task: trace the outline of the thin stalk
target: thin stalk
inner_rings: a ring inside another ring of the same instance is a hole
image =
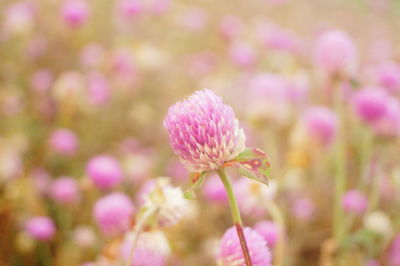
[[[274,221],[279,225],[279,237],[275,250],[275,260],[274,258],[275,264],[273,264],[277,266],[281,266],[283,265],[285,249],[285,244],[286,230],[284,218],[278,206],[270,199],[268,199],[264,202],[266,202],[266,208]]]
[[[339,130],[338,134],[336,147],[337,147],[336,153],[335,164],[335,188],[334,211],[334,218],[333,222],[334,228],[334,238],[339,246],[344,236],[344,228],[343,219],[344,215],[343,210],[341,205],[341,201],[346,187],[346,171],[345,167],[346,163],[345,138],[343,128],[344,130],[344,121],[343,106],[340,88],[337,88],[336,94],[335,105],[339,118]]]
[[[139,238],[139,235],[142,231],[144,226],[152,215],[156,213],[159,210],[157,209],[159,208],[155,207],[147,210],[140,218],[138,222],[135,227],[135,229],[133,232],[133,236],[131,249],[130,249],[127,261],[126,261],[125,265],[128,266],[132,265],[132,261],[134,252],[136,248],[137,243]]]
[[[237,202],[236,197],[235,197],[232,184],[224,169],[220,169],[216,171],[220,177],[220,178],[223,183],[228,196],[232,217],[240,242],[245,261],[247,266],[251,266],[253,265],[251,259],[243,231],[243,225],[242,220],[240,215],[240,211]]]

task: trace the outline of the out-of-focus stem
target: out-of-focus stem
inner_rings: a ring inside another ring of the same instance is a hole
[[[266,201],[266,207],[272,218],[279,226],[279,237],[275,250],[275,258],[274,265],[278,266],[282,266],[283,265],[285,249],[285,244],[286,232],[285,221],[283,216],[279,208],[275,203],[273,200],[269,199],[267,200]]]
[[[216,171],[220,177],[222,182],[223,182],[225,189],[227,193],[234,225],[235,225],[240,242],[242,250],[245,260],[247,266],[252,266],[251,258],[248,249],[246,241],[243,232],[243,225],[239,209],[236,198],[234,194],[233,187],[231,182],[224,169],[220,169]]]
[[[342,97],[340,88],[336,88],[335,108],[338,114],[339,120],[339,130],[337,138],[336,148],[335,167],[335,188],[334,211],[334,218],[333,222],[334,228],[334,239],[339,246],[344,236],[344,229],[343,218],[344,214],[342,209],[341,202],[344,192],[346,188],[346,175],[345,170],[346,160],[345,141],[345,137],[343,133],[344,125],[344,121]]]
[[[140,218],[137,223],[133,232],[132,246],[129,252],[128,258],[125,265],[128,266],[132,265],[132,261],[134,252],[136,248],[137,243],[139,238],[139,235],[142,231],[144,226],[151,216],[157,212],[159,208],[155,207],[147,210]]]

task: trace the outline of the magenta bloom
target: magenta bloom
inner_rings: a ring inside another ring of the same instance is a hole
[[[246,43],[239,42],[237,43],[233,43],[230,48],[229,53],[231,60],[237,65],[241,67],[250,67],[254,65],[256,61],[256,57],[254,49],[250,45]]]
[[[314,203],[309,199],[307,198],[300,198],[295,201],[292,207],[293,215],[298,219],[303,221],[307,221],[311,219],[314,213],[315,209]]]
[[[114,158],[110,156],[106,155],[99,155],[92,158],[88,163],[86,168],[86,172],[92,182],[98,187],[102,189],[109,189],[119,184],[122,180],[122,171],[119,162]]]
[[[357,51],[355,46],[352,40],[348,34],[342,31],[338,30],[332,30],[322,34],[316,42],[314,50],[314,61],[316,66],[328,74],[334,74],[338,72],[342,72],[346,73],[350,72],[354,70],[357,64]]]
[[[262,236],[263,236],[269,247],[273,248],[279,239],[280,235],[280,229],[279,225],[274,222],[270,221],[264,221],[257,223],[254,227],[254,229]]]
[[[222,238],[219,246],[218,259],[221,266],[246,266],[240,243],[235,227],[232,227],[227,230]],[[271,266],[271,256],[270,251],[265,241],[262,236],[252,229],[248,227],[245,227],[243,232],[247,243],[251,259],[254,266]]]
[[[37,240],[47,242],[45,241],[50,241],[54,236],[56,230],[55,226],[53,222],[49,217],[42,216],[39,216],[32,218],[26,222],[25,227],[25,231],[32,237]]]
[[[361,119],[362,120],[367,123],[375,122],[381,118],[386,114],[387,110],[388,103],[390,98],[383,89],[379,88],[366,88],[356,93],[353,100],[354,109]]]
[[[50,145],[53,150],[58,153],[64,155],[71,156],[75,154],[78,148],[79,142],[78,138],[74,132],[68,129],[59,129],[55,131],[54,131],[50,137]]]
[[[397,63],[388,61],[390,62],[386,62],[379,64],[376,70],[377,82],[378,80],[379,85],[387,89],[392,92],[397,92],[400,87],[400,67]]]
[[[142,3],[138,0],[120,0],[118,4],[118,8],[120,13],[123,17],[127,19],[131,19],[142,13],[144,8]]]
[[[342,199],[342,205],[345,211],[352,213],[359,214],[365,213],[363,212],[366,211],[368,204],[368,200],[366,196],[364,194],[357,190],[348,190],[344,195]]]
[[[61,177],[59,178],[53,182],[51,189],[51,196],[55,201],[59,203],[66,204],[76,203],[79,199],[79,188],[77,183],[76,180],[70,177]]]
[[[62,7],[61,13],[64,20],[67,24],[69,26],[72,28],[77,28],[83,25],[87,20],[89,16],[89,8],[87,4],[84,0],[68,0],[66,1],[65,1]]]
[[[400,234],[397,234],[394,239],[391,245],[389,255],[389,265],[394,265],[392,266],[400,265]]]
[[[135,208],[130,198],[124,194],[119,192],[116,192],[105,196],[101,198],[95,203],[93,215],[96,222],[102,232],[106,235],[112,236],[123,232],[129,229],[130,225],[131,219],[135,212]]]
[[[50,88],[53,82],[54,76],[53,78],[53,73],[48,70],[44,69],[42,69],[35,72],[31,79],[31,85],[32,89],[38,92],[47,92]]]
[[[321,106],[315,106],[308,109],[302,118],[302,122],[308,135],[314,140],[318,143],[323,145],[327,145],[331,144],[334,140],[337,134],[338,128],[338,120],[336,114],[328,108]]]
[[[215,175],[213,176],[208,177],[203,186],[203,194],[206,199],[217,203],[227,203],[228,199],[226,191],[224,186],[222,182],[218,176]]]
[[[168,114],[164,121],[165,126],[169,132],[170,142],[175,154],[179,155],[183,164],[191,171],[199,172],[204,171],[215,170],[219,168],[226,162],[234,158],[245,149],[245,135],[238,122],[231,107],[224,104],[222,99],[209,90],[205,89],[195,93],[186,100],[178,103],[170,107]]]

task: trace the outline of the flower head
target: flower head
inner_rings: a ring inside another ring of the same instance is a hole
[[[130,220],[135,212],[135,208],[132,202],[129,197],[122,193],[116,192],[111,194],[110,194],[103,197],[98,200],[95,205],[93,214],[96,222],[100,228],[103,233],[107,235],[115,235],[128,229],[130,225]]]
[[[183,197],[183,193],[180,187],[174,187],[170,185],[168,178],[159,178],[153,183],[148,184],[148,193],[143,195],[142,198],[144,202],[144,206],[148,208],[158,208],[158,221],[161,226],[167,226],[172,225],[176,223],[186,214],[188,214],[189,208],[188,201]]]
[[[47,241],[51,240],[54,236],[56,230],[55,226],[53,222],[50,218],[43,216],[39,216],[31,219],[26,222],[25,227],[26,232],[32,237],[40,241]]]
[[[79,141],[75,133],[72,131],[68,129],[58,129],[54,131],[50,137],[49,143],[52,149],[56,152],[63,155],[70,156],[75,154],[77,150],[79,145]]]
[[[119,184],[122,180],[122,171],[119,162],[114,158],[110,156],[106,155],[99,155],[92,158],[88,163],[86,169],[87,174],[92,182],[98,187],[102,189],[108,189],[114,187]]]
[[[357,50],[352,40],[348,34],[340,30],[332,30],[323,33],[316,42],[314,52],[314,61],[316,65],[322,70],[328,74],[334,74],[338,72],[351,73],[355,68],[357,64]]]
[[[170,247],[167,239],[162,231],[151,231],[149,232],[145,232],[139,235],[137,245],[134,251],[131,266],[161,266],[166,265],[166,262],[170,253]],[[122,257],[127,258],[131,249],[134,233],[126,234],[126,237],[121,249]]]
[[[57,202],[65,204],[76,203],[79,199],[79,188],[77,183],[76,180],[70,177],[61,177],[54,181],[51,187],[51,197]]]
[[[245,135],[238,122],[231,107],[223,103],[223,100],[210,90],[205,89],[195,93],[186,100],[175,104],[169,109],[168,114],[164,121],[165,126],[169,132],[170,142],[175,153],[180,156],[182,162],[189,170],[198,172],[219,169],[225,162],[234,158],[245,149]]]
[[[368,206],[368,200],[366,196],[364,194],[357,190],[350,190],[344,194],[342,201],[342,205],[345,210],[346,211],[351,213],[360,214],[364,213]]]
[[[224,266],[242,266],[246,265],[243,255],[242,250],[238,236],[234,227],[232,227],[227,230],[222,238],[220,243],[218,257],[219,261],[219,265]],[[269,248],[268,249],[267,244],[261,235],[254,230],[246,226],[243,231],[244,235],[246,239],[251,259],[254,266],[271,266],[271,256]]]
[[[262,236],[263,236],[269,247],[274,247],[278,240],[280,236],[280,231],[281,231],[280,227],[277,223],[270,221],[261,221],[254,226],[254,229]]]

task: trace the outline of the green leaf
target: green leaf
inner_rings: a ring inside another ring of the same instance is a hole
[[[192,200],[196,199],[196,195],[195,191],[199,189],[201,186],[203,184],[206,172],[201,172],[203,173],[194,173],[190,174],[192,183],[189,188],[185,191],[184,191],[183,195],[185,199]]]
[[[262,151],[256,148],[247,148],[235,158],[232,161],[228,162],[238,167],[241,174],[245,176],[267,185],[269,183],[268,179],[270,168],[270,163],[268,159],[266,154]]]

